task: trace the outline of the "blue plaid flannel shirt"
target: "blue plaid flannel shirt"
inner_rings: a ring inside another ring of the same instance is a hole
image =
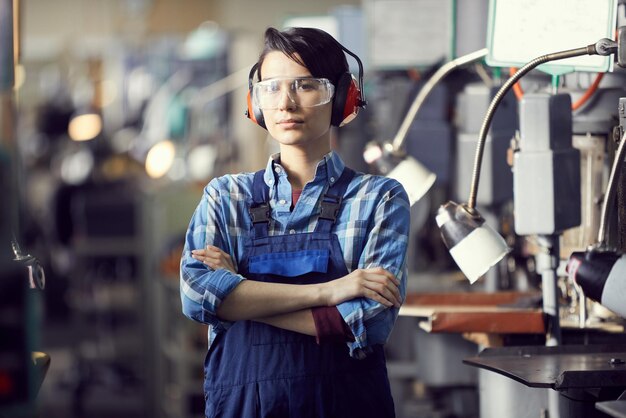
[[[213,270],[191,257],[191,250],[204,248],[208,245],[215,245],[230,255],[236,267],[243,254],[245,241],[252,228],[246,204],[251,198],[253,173],[242,173],[235,175],[226,175],[212,180],[205,188],[202,198],[193,215],[188,229],[181,261],[180,290],[183,314],[192,319],[209,325],[208,343],[210,347],[218,334],[227,330],[232,323],[218,318],[216,311],[222,300],[245,278],[224,269]],[[348,187],[333,231],[338,237],[348,271],[360,268],[383,267],[395,275],[401,282],[400,291],[404,300],[407,280],[406,256],[410,218],[408,198],[402,186],[395,180],[380,176],[356,173]],[[270,188],[271,221],[269,235],[310,232],[314,230],[320,210],[320,202],[329,182],[334,182],[339,178],[345,166],[339,155],[331,151],[318,164],[314,179],[305,185],[296,207],[291,211],[291,187],[284,170],[279,163],[279,154],[273,155],[268,161],[264,179]],[[386,343],[398,313],[397,307],[389,308],[368,298],[356,298],[337,305],[338,310],[355,337],[355,342],[347,342],[352,357],[361,357],[366,354],[370,345]]]

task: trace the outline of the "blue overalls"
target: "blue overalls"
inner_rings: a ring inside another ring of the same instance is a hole
[[[395,417],[382,346],[377,344],[364,360],[351,358],[346,343],[317,343],[314,337],[251,321],[239,321],[217,336],[205,358],[205,415],[210,418],[387,418]],[[238,272],[248,279],[276,283],[309,284],[326,282],[348,274],[337,237],[331,230],[347,187],[355,172],[346,167],[340,178],[324,195],[319,218],[314,232],[308,233],[269,236],[269,190],[263,179],[264,169],[254,174],[253,201],[249,209],[254,224]]]

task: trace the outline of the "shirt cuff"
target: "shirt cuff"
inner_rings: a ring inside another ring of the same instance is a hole
[[[234,289],[241,281],[246,279],[242,276],[225,269],[218,269],[212,272],[210,280],[206,287],[203,297],[202,304],[204,319],[205,323],[214,324],[216,333],[229,328],[233,322],[220,319],[217,315],[217,311],[222,302]]]
[[[352,342],[355,340],[351,330],[344,321],[343,318],[336,307],[333,306],[329,307],[316,307],[312,308],[312,312],[316,330],[316,338],[317,344],[344,342]]]
[[[337,308],[342,317],[351,330],[355,340],[347,343],[350,354],[353,358],[361,359],[365,357],[371,349],[368,335],[368,331],[365,324],[367,320],[375,316],[386,309],[386,307],[376,302],[367,303],[363,298],[358,298],[340,303]]]

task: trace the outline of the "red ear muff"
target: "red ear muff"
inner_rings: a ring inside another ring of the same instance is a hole
[[[331,120],[331,125],[339,127],[348,123],[356,117],[360,107],[362,107],[362,96],[356,79],[349,73],[344,73],[339,80],[335,89],[335,95],[333,101],[333,106]]]
[[[247,109],[245,113],[248,118],[253,122],[265,129],[267,129],[265,124],[264,117],[261,110],[254,104],[252,97],[252,92],[250,88],[247,94]]]
[[[248,83],[249,87],[247,95],[247,109],[245,115],[253,122],[265,129],[267,129],[262,111],[255,104],[252,96],[253,86],[253,78],[258,66],[256,63],[251,69],[249,75],[249,79]]]

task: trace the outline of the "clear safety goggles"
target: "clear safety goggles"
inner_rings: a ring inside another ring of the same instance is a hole
[[[290,100],[298,106],[305,107],[313,107],[322,105],[330,102],[334,93],[334,87],[328,79],[324,78],[319,78],[303,77],[299,78],[285,77],[280,77],[261,81],[253,85],[253,99],[256,106],[263,110],[277,109],[281,107],[281,102],[286,94]]]

